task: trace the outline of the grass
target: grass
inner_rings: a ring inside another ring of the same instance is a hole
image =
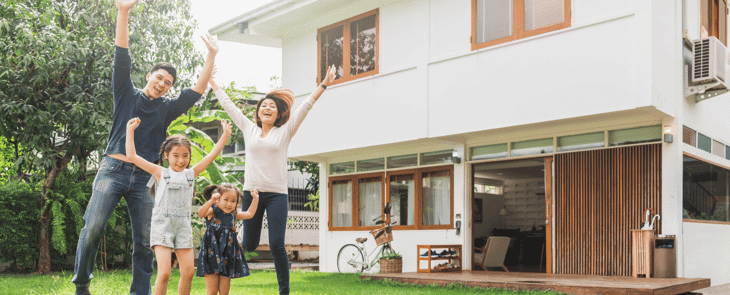
[[[517,291],[493,289],[472,288],[457,284],[444,287],[411,285],[391,281],[361,280],[357,274],[324,273],[313,271],[304,271],[292,270],[290,280],[291,294],[331,294],[335,295],[356,294],[503,294],[528,294],[532,295],[557,293],[530,291]],[[0,275],[0,294],[74,294],[75,286],[70,282],[74,272],[58,272],[48,275]],[[263,271],[253,270],[251,276],[232,280],[230,294],[277,294],[278,288],[275,271]],[[105,272],[96,270],[90,289],[93,294],[127,294],[131,280],[131,271],[126,270]],[[193,277],[191,294],[205,294],[206,290],[203,278]],[[168,287],[168,294],[178,294],[177,289],[179,274],[178,270],[173,270],[172,277]]]

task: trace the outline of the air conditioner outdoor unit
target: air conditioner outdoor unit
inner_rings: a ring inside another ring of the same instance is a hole
[[[690,83],[686,90],[686,96],[695,94],[698,95],[697,100],[699,101],[722,93],[714,93],[718,91],[726,92],[730,86],[730,61],[728,49],[715,37],[708,37],[692,41],[692,51],[693,59],[690,74]],[[708,96],[701,99],[700,96]],[[713,92],[712,94],[707,92]]]

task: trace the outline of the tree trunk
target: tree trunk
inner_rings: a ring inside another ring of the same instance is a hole
[[[37,274],[48,274],[51,270],[50,245],[50,233],[52,217],[50,207],[45,209],[48,199],[49,189],[53,187],[57,178],[60,173],[68,164],[72,158],[73,153],[67,152],[65,156],[56,160],[56,167],[53,168],[47,171],[43,186],[43,191],[41,197],[40,238],[40,258],[39,258]],[[65,143],[62,148],[66,147]]]

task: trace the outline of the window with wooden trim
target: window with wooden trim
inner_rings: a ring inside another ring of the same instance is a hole
[[[369,230],[379,227],[375,223],[381,215],[385,203],[390,202],[392,206],[390,222],[396,222],[393,226],[397,229],[451,229],[453,222],[453,165],[448,166],[430,167],[387,172],[330,177],[329,181],[330,201],[330,230]]]
[[[533,36],[569,27],[571,23],[571,0],[472,0],[472,50]]]
[[[383,198],[383,173],[375,173],[373,174],[364,174],[335,177],[331,177],[329,182],[330,200],[330,229],[338,230],[373,229],[377,227],[375,223],[382,213],[384,201]]]
[[[715,37],[727,46],[727,19],[728,11],[727,0],[700,0],[701,12],[700,37],[704,38],[711,36]]]
[[[388,181],[386,191],[386,202],[390,202],[392,206],[391,217],[391,222],[396,222],[395,229],[447,229],[452,227],[453,221],[453,165],[449,166],[431,167],[418,169],[394,171],[388,173]]]
[[[371,11],[319,29],[317,38],[318,44],[318,66],[317,83],[321,82],[324,77],[329,66],[334,65],[336,69],[335,84],[373,75],[378,73],[378,42],[379,32],[378,25],[379,9]]]

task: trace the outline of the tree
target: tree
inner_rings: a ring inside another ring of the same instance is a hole
[[[37,273],[50,273],[49,237],[52,215],[48,200],[51,196],[58,174],[75,158],[84,161],[94,151],[99,151],[105,147],[112,120],[111,74],[114,49],[116,7],[113,0],[9,0],[0,2],[0,134],[11,143],[18,143],[26,152],[18,155],[15,161],[16,167],[35,167],[44,173],[41,199],[40,256]],[[136,4],[130,13],[130,52],[133,58],[132,78],[136,85],[144,85],[144,76],[155,62],[167,61],[178,67],[177,89],[171,90],[169,96],[174,96],[176,91],[191,83],[195,69],[203,64],[202,55],[194,50],[192,36],[196,24],[189,13],[190,5],[187,0],[158,0]]]

